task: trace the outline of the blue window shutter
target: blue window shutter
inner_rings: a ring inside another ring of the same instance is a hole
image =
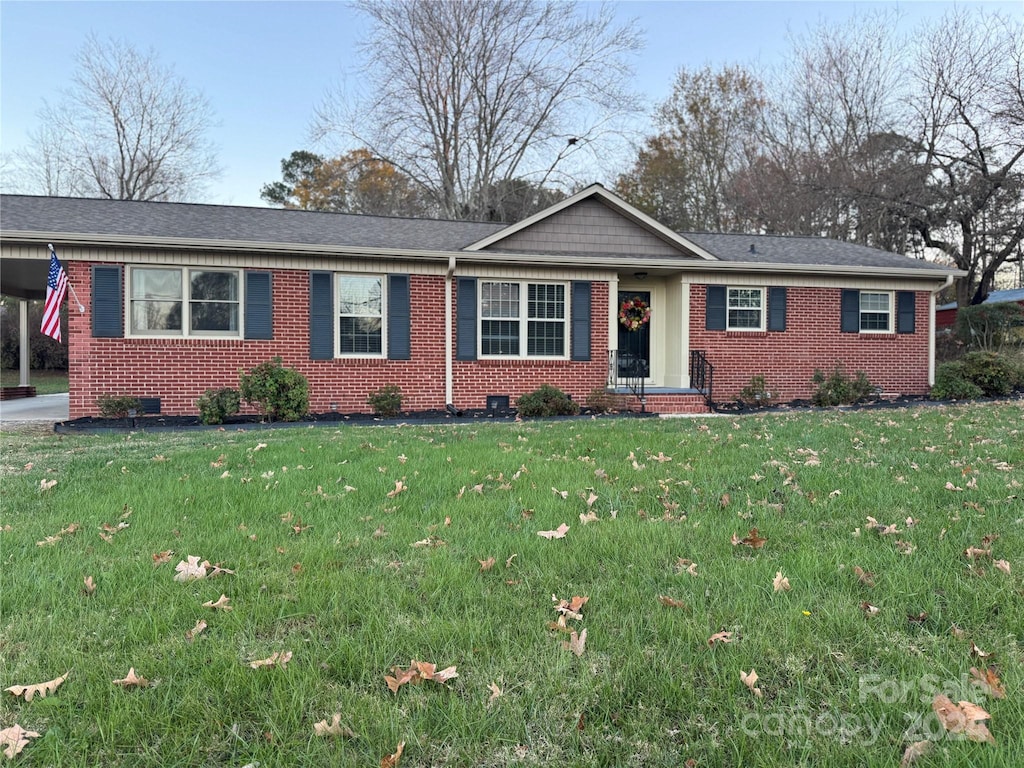
[[[245,276],[245,339],[268,340],[273,338],[272,317],[272,276],[271,272],[253,271],[246,271]]]
[[[858,333],[860,330],[860,292],[856,290],[843,289],[842,293],[841,314],[841,332],[848,333]]]
[[[589,361],[591,357],[590,335],[591,327],[591,283],[587,281],[573,281],[571,285],[571,359],[575,361]]]
[[[315,271],[310,273],[310,359],[317,360],[334,359],[334,330],[335,326],[333,292],[333,273]]]
[[[706,287],[706,330],[726,330],[726,287],[718,285],[710,285]]]
[[[787,289],[784,287],[768,287],[768,315],[767,330],[772,331],[786,331],[786,319]]]
[[[897,333],[915,333],[915,293],[911,291],[901,291],[897,293]]]
[[[475,360],[477,356],[477,278],[460,277],[457,281],[456,331],[457,335],[456,360]]]
[[[411,360],[411,319],[410,296],[410,277],[406,274],[390,274],[388,278],[387,326],[388,342],[388,358],[394,360]]]
[[[122,288],[122,266],[97,266],[92,267],[92,337],[103,338],[124,337],[124,310]]]

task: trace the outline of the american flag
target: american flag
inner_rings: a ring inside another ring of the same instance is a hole
[[[43,317],[41,327],[42,333],[60,342],[62,340],[60,318],[60,310],[66,296],[68,283],[67,276],[55,253],[52,250],[48,275]]]

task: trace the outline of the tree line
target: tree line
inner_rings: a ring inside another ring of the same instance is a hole
[[[628,85],[643,40],[635,22],[616,22],[611,6],[525,0],[445,0],[402,3],[362,0],[355,5],[372,23],[360,50],[363,64],[358,88],[328,90],[313,114],[310,141],[325,150],[298,149],[281,161],[281,179],[264,184],[260,196],[270,205],[350,213],[515,221],[556,202],[592,179],[594,167],[610,173],[617,193],[674,230],[736,231],[825,236],[921,257],[935,255],[969,273],[956,287],[960,304],[980,302],[994,286],[997,272],[1022,265],[1024,221],[1024,25],[1021,20],[963,7],[903,35],[893,13],[875,13],[840,24],[822,24],[795,38],[783,64],[768,72],[737,64],[678,70],[670,96],[654,110],[650,135],[637,136],[628,129],[642,105]],[[79,56],[77,76],[60,103],[45,106],[31,146],[15,163],[37,192],[141,200],[198,200],[218,171],[215,154],[205,137],[214,117],[208,101],[155,59],[122,42],[90,39]],[[616,171],[608,159],[624,139],[634,143],[633,156]]]

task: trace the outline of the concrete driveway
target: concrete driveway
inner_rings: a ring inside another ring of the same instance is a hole
[[[0,401],[0,427],[14,428],[27,422],[42,423],[46,422],[53,423],[67,420],[69,416],[69,397],[68,393],[62,393],[10,400]]]

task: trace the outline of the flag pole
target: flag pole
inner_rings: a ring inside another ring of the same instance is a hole
[[[81,302],[69,278],[67,284],[73,297],[77,304],[80,313],[85,313],[85,307]],[[56,256],[55,250],[53,244],[48,243],[48,247],[52,255]]]

